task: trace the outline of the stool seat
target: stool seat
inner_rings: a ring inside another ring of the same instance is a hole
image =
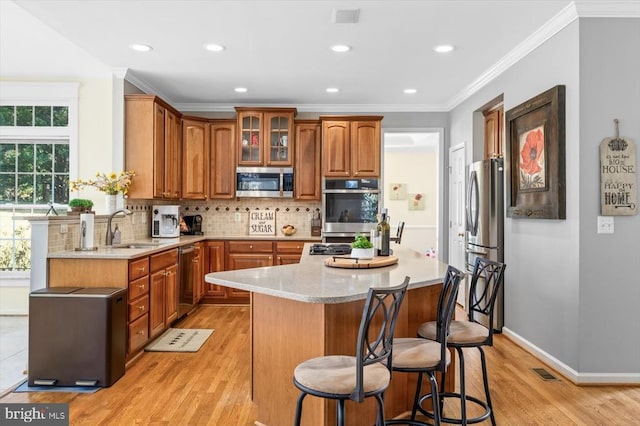
[[[451,346],[457,345],[478,344],[484,343],[489,337],[490,332],[489,329],[478,323],[466,321],[459,321],[455,320],[451,322],[450,333],[448,339],[448,345]],[[418,335],[427,339],[435,340],[436,336],[436,322],[432,321],[419,326],[418,331]]]
[[[300,384],[313,390],[329,394],[349,396],[356,387],[356,371],[357,359],[351,356],[334,355],[336,356],[326,356],[310,359],[298,365],[294,371],[294,379]],[[388,386],[391,375],[386,365],[381,363],[363,366],[363,389],[365,393],[376,392],[381,392]]]
[[[441,343],[421,338],[397,338],[393,340],[393,367],[397,369],[422,369],[435,368],[441,361]],[[450,352],[447,351],[445,365],[448,366],[451,360]]]

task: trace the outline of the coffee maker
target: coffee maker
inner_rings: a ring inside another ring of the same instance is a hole
[[[183,231],[182,234],[187,235],[203,235],[202,228],[202,221],[203,219],[201,215],[197,214],[196,215],[184,216],[183,219],[186,225],[186,230]]]
[[[180,236],[179,223],[179,206],[175,205],[154,205],[152,208],[152,225],[151,236],[154,238],[167,238],[178,237]]]

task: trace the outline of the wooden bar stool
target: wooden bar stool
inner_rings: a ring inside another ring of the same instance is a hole
[[[301,421],[303,400],[309,394],[319,397],[337,400],[337,425],[344,425],[345,401],[352,400],[361,403],[368,397],[375,397],[378,406],[377,425],[382,425],[384,421],[384,410],[383,395],[389,384],[391,377],[391,358],[393,334],[398,313],[409,282],[409,277],[405,277],[404,282],[398,286],[383,288],[370,288],[365,302],[357,340],[356,356],[336,355],[318,357],[303,362],[295,368],[293,380],[295,386],[301,391],[298,397],[294,425],[299,426]]]

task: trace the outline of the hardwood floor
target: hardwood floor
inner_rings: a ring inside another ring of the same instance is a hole
[[[11,393],[0,399],[2,403],[32,402],[41,403],[70,403],[70,424],[137,425],[154,424],[177,425],[254,425],[257,409],[250,399],[250,383],[249,308],[245,306],[201,307],[177,326],[183,328],[212,328],[216,330],[198,353],[145,353],[117,383],[93,394],[39,392],[35,393]],[[497,423],[503,425],[640,425],[640,387],[578,387],[565,380],[502,335],[497,335],[494,347],[486,349],[488,366]],[[482,390],[478,351],[469,349],[465,354],[468,370],[467,377],[468,393],[481,396]],[[544,367],[558,377],[558,381],[543,381],[530,368]],[[445,407],[450,413],[457,410],[453,407]]]

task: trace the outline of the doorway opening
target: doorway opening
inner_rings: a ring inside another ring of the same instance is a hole
[[[402,245],[422,253],[432,253],[440,259],[446,259],[443,222],[444,218],[444,185],[442,173],[444,162],[444,128],[429,128],[427,129],[383,129],[383,137],[382,208],[388,209],[392,236],[396,231],[396,227],[401,220],[405,222],[402,240]]]

